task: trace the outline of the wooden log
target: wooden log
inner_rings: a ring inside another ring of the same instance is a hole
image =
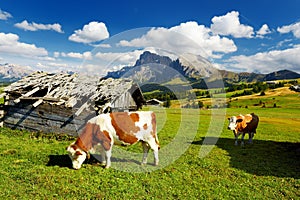
[[[19,98],[13,101],[16,103],[19,103],[21,98],[28,97],[40,90],[40,87],[37,87],[32,90],[26,93]]]
[[[6,127],[9,127],[15,129],[21,129],[21,130],[25,129],[27,130],[40,132],[41,131],[45,133],[58,133],[58,134],[62,133],[75,136],[78,136],[78,133],[80,133],[81,129],[79,129],[77,125],[72,124],[65,127],[61,128],[61,125],[52,123],[46,124],[46,125],[42,123],[31,123],[34,121],[24,121],[23,123],[19,124],[15,123],[15,121],[7,120],[2,124]]]
[[[4,110],[0,110],[0,118],[2,118],[4,116],[5,112]]]
[[[89,102],[85,102],[75,113],[75,116],[79,116],[83,111],[85,109],[89,107],[90,105],[90,103]]]
[[[1,93],[0,96],[0,98],[4,98],[7,94],[5,93]]]
[[[62,101],[62,99],[54,97],[49,97],[46,96],[42,97],[20,97],[21,100],[39,100],[52,101],[57,102]]]
[[[23,97],[28,97],[40,90],[40,87],[37,87],[32,90],[23,95]]]
[[[97,114],[93,111],[91,111],[85,110],[81,112],[80,116],[75,116],[74,114],[77,110],[78,109],[73,109],[67,108],[64,106],[60,106],[48,104],[43,104],[36,108],[32,108],[32,105],[27,105],[27,106],[23,104],[23,106],[17,107],[19,104],[16,106],[8,106],[6,109],[6,116],[12,116],[16,113],[16,118],[23,116],[30,116],[38,118],[43,118],[51,120],[64,122],[73,118],[75,124],[76,123],[81,123],[81,121],[85,121],[87,117],[94,116]]]
[[[89,119],[93,117],[94,116],[91,116],[83,120],[73,120],[73,118],[67,118],[63,121],[49,120],[48,118],[40,117],[29,115],[25,115],[17,113],[11,113],[10,115],[6,115],[5,117],[4,124],[9,124],[9,126],[15,128],[36,129],[40,131],[47,132],[57,132],[59,133],[69,131],[80,131],[84,126]]]
[[[66,107],[67,107],[71,108],[75,106],[77,102],[77,99],[75,97],[71,97],[66,103]]]
[[[42,99],[40,99],[34,103],[33,106],[34,107],[36,107],[40,105],[44,100]]]

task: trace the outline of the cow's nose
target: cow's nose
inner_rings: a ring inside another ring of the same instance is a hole
[[[227,127],[229,131],[230,129],[231,131],[230,127]]]

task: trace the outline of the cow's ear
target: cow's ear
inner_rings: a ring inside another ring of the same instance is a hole
[[[240,123],[241,121],[242,123],[243,119],[237,119],[236,123],[237,122]]]

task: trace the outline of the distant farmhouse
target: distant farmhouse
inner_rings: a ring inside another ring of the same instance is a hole
[[[266,84],[272,85],[273,83],[273,85],[278,84],[278,81],[266,81]]]
[[[290,89],[297,92],[300,92],[300,85],[294,85],[290,86]]]
[[[72,135],[77,135],[78,131],[82,128],[87,120],[100,113],[120,111],[127,111],[138,110],[145,102],[143,95],[138,85],[129,79],[102,79],[98,77],[91,77],[75,74],[53,74],[41,72],[36,72],[6,87],[3,94],[5,98],[4,109],[4,119],[3,117],[4,126],[20,129],[26,129],[36,131],[62,133],[66,133]]]
[[[162,106],[163,106],[164,102],[154,98],[154,99],[147,100],[146,103],[147,105]]]

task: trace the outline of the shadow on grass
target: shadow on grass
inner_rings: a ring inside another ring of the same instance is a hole
[[[244,171],[255,175],[264,176],[289,177],[299,179],[300,177],[300,143],[282,142],[269,141],[257,140],[254,139],[253,144],[247,144],[245,139],[245,146],[243,147],[234,145],[234,139],[225,138],[221,138],[217,139],[212,137],[206,141],[217,141],[216,146],[228,152],[230,157],[230,166]],[[202,145],[204,138],[199,141],[195,141],[191,144]],[[213,144],[205,143],[208,145],[215,145]]]
[[[53,166],[66,167],[71,169],[72,167],[72,163],[68,155],[49,155],[49,160],[47,164],[47,166]]]
[[[49,155],[49,160],[47,164],[47,166],[53,166],[66,167],[72,169],[72,163],[70,157],[67,155]],[[101,165],[101,160],[100,155],[96,154],[90,156],[90,159],[86,159],[83,164],[97,165]],[[131,162],[140,165],[140,162],[130,159],[125,159],[111,157],[111,162],[117,162],[115,163],[122,162],[120,163]]]

